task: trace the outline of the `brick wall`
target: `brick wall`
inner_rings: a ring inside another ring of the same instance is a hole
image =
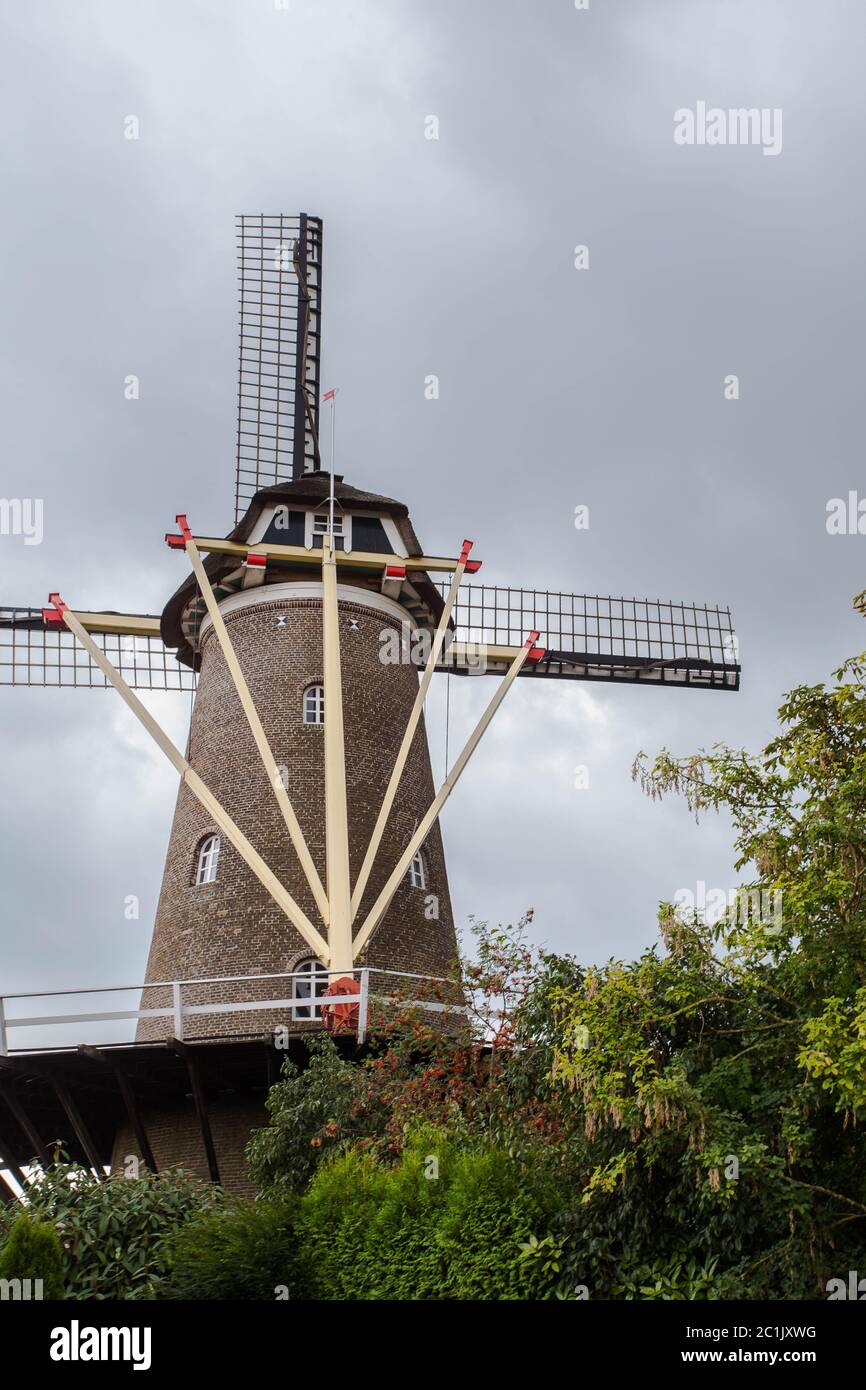
[[[263,1102],[234,1096],[209,1100],[208,1115],[222,1186],[236,1194],[251,1196],[254,1190],[243,1153],[253,1129],[265,1127],[268,1118]],[[141,1116],[158,1170],[179,1166],[206,1181],[210,1179],[201,1130],[190,1098],[185,1104],[164,1104],[158,1108],[142,1108]],[[112,1156],[112,1168],[123,1168],[127,1157],[135,1155],[143,1168],[143,1159],[130,1126],[124,1125],[117,1133]]]

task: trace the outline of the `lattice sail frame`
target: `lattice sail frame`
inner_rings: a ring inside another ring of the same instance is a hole
[[[485,653],[494,672],[503,663],[489,660],[496,647],[514,647],[528,629],[539,631],[538,645],[545,649],[545,659],[526,668],[520,675],[688,686],[734,690],[739,689],[739,648],[729,609],[646,599],[592,596],[473,583],[462,586],[454,609],[454,642],[469,647],[469,660],[463,662],[462,670],[473,670],[472,649],[476,647],[479,660]],[[446,585],[439,578],[434,581],[444,596]]]
[[[303,214],[296,216],[255,214],[237,217],[240,340],[235,520],[239,521],[258,489],[288,481],[319,468],[319,418],[321,327],[322,219]]]
[[[0,686],[22,685],[47,688],[65,688],[70,687],[112,689],[111,685],[96,664],[65,628],[49,627],[43,622],[42,609],[17,609],[0,607]],[[157,637],[143,637],[126,634],[100,633],[94,638],[129,685],[136,690],[187,692],[195,689],[196,673],[178,662],[173,652]]]
[[[738,690],[740,673],[738,646],[729,609],[661,601],[591,596],[465,583],[460,590],[454,612],[454,646],[444,654],[437,669],[458,674],[500,673],[529,630],[537,630],[545,658],[522,669],[520,677],[573,679]],[[44,626],[41,609],[0,608],[0,685],[108,687],[104,676],[66,630]],[[102,633],[93,636],[129,684],[136,690],[187,691],[195,688],[195,672],[180,664],[158,638]],[[444,594],[448,581],[433,580]]]

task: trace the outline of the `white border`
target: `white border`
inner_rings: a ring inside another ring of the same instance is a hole
[[[274,602],[290,602],[305,599],[322,599],[322,583],[312,581],[296,581],[276,584],[265,584],[233,594],[220,601],[219,608],[224,617],[234,612]],[[353,586],[338,583],[337,588],[338,601],[356,604],[384,614],[396,620],[399,625],[407,621],[413,630],[417,628],[417,623],[409,611],[387,596]],[[209,615],[205,615],[200,630],[201,640],[213,625]]]

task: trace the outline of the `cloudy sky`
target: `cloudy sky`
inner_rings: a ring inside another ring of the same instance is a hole
[[[309,210],[325,219],[324,385],[340,385],[339,469],[351,483],[405,499],[427,550],[451,554],[470,535],[489,580],[572,591],[730,604],[740,640],[743,680],[739,695],[547,682],[517,683],[446,811],[444,826],[456,916],[509,920],[534,906],[534,938],[589,960],[637,953],[654,939],[656,904],[683,887],[732,883],[730,828],[721,818],[696,827],[682,805],[646,801],[628,775],[634,753],[666,746],[683,753],[720,740],[757,748],[771,735],[780,695],[794,684],[821,679],[863,644],[866,632],[849,601],[866,584],[865,537],[826,533],[827,500],[865,487],[861,439],[863,283],[866,7],[849,0],[594,0],[582,11],[570,0],[182,0],[49,0],[3,5],[0,167],[5,214],[0,223],[3,496],[44,499],[44,543],[0,535],[0,604],[38,605],[57,587],[73,607],[159,612],[185,570],[161,539],[181,509],[200,533],[225,533],[232,524],[237,351],[234,213]],[[139,980],[144,970],[177,779],[112,692],[2,690],[1,980],[4,991]],[[768,158],[758,146],[675,144],[674,111],[708,107],[781,110],[782,151]],[[493,689],[480,680],[451,682],[451,756]],[[150,700],[180,743],[185,737],[188,697]],[[434,767],[444,762],[443,683],[428,709]],[[590,530],[573,528],[575,505],[590,506]],[[139,375],[140,400],[125,400],[124,378]],[[575,765],[589,767],[590,790],[574,789]],[[128,894],[141,898],[139,921],[123,916]],[[589,270],[575,270],[574,246],[589,247]],[[439,376],[440,399],[425,400],[424,378]],[[123,138],[127,116],[139,118],[139,140]],[[739,377],[739,400],[724,398],[728,375]]]

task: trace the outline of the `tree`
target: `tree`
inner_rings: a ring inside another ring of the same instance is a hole
[[[14,1221],[0,1256],[0,1281],[30,1281],[30,1296],[50,1300],[61,1300],[65,1298],[61,1245],[56,1231],[49,1223],[32,1220],[28,1212],[22,1212]]]
[[[787,697],[779,712],[781,733],[757,757],[721,746],[680,759],[663,750],[651,765],[639,754],[633,773],[651,797],[678,792],[696,815],[724,807],[734,820],[737,870],[748,870],[751,880],[714,923],[664,904],[659,915],[665,955],[653,948],[631,965],[616,961],[587,971],[581,988],[559,990],[556,999],[556,1075],[579,1096],[595,1161],[578,1206],[567,1218],[579,1269],[602,1282],[614,1273],[688,1254],[720,1261],[719,1281],[736,1296],[817,1297],[840,1270],[866,1266],[866,1147],[860,1125],[866,1102],[866,658],[858,656],[835,673],[835,685],[800,686]]]

